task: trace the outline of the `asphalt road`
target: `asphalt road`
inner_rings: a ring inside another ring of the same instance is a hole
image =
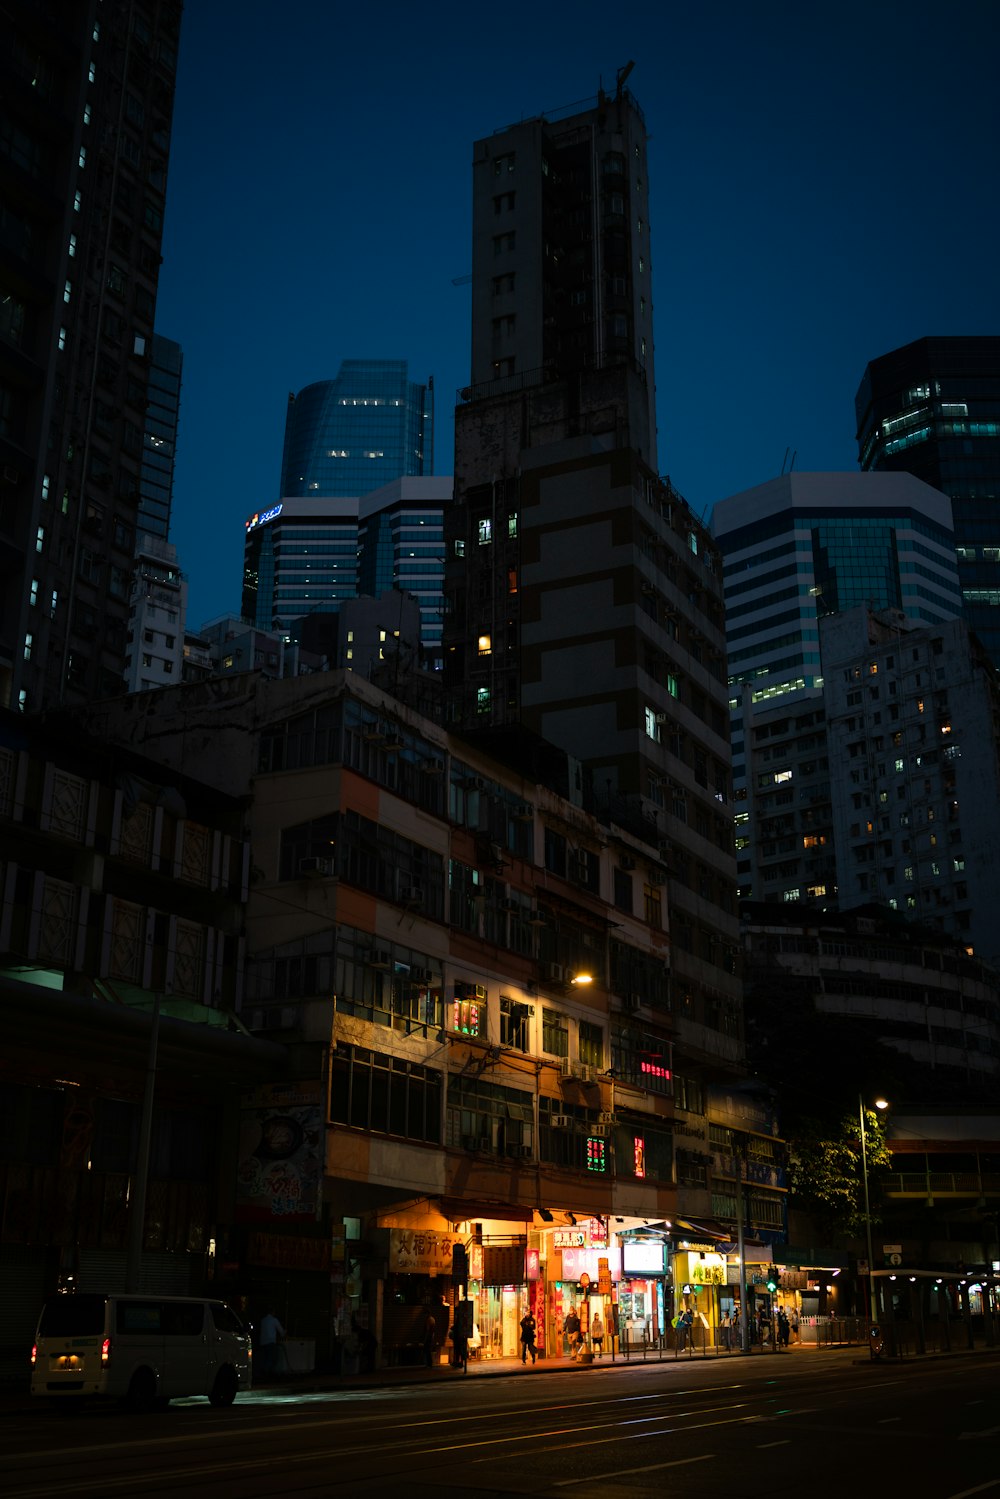
[[[554,1495],[724,1499],[806,1499],[1000,1499],[1000,1353],[895,1365],[846,1358],[729,1361],[522,1375],[501,1379],[462,1379],[410,1387],[307,1394],[277,1390],[253,1392],[227,1411],[212,1411],[204,1400],[177,1401],[164,1411],[129,1417],[115,1408],[63,1412],[40,1408],[0,1425],[0,1492],[4,1499],[120,1499],[131,1495],[308,1499],[334,1495]]]

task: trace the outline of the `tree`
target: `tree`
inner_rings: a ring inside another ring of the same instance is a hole
[[[831,1236],[859,1237],[865,1227],[863,1173],[859,1116],[845,1115],[833,1128],[827,1120],[802,1119],[788,1146],[788,1171],[789,1187],[797,1207],[814,1214],[820,1227]],[[864,1111],[870,1206],[873,1222],[878,1221],[876,1210],[881,1179],[891,1164],[891,1155],[886,1145],[884,1124],[880,1115],[870,1110]]]

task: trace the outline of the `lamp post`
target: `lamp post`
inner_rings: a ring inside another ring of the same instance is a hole
[[[869,1298],[869,1356],[873,1356],[871,1333],[876,1324],[876,1310],[875,1301],[876,1291],[873,1256],[872,1229],[870,1210],[864,1099],[859,1094],[859,1114],[863,1183],[867,1258],[868,1262]],[[879,1098],[874,1101],[875,1107],[881,1111],[889,1106],[885,1099]]]

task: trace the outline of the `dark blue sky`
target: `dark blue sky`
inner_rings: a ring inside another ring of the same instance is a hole
[[[828,8],[792,0],[748,4],[508,5],[268,3],[264,0],[190,0],[184,15],[156,330],[183,345],[185,364],[172,536],[190,581],[189,625],[239,607],[245,516],[277,499],[287,392],[334,374],[342,357],[406,357],[414,380],[434,374],[437,396],[435,472],[452,473],[453,397],[469,376],[469,288],[452,284],[470,271],[471,142],[514,120],[590,99],[631,58],[636,66],[628,82],[647,116],[660,465],[700,514],[717,500],[778,474],[790,447],[799,471],[855,468],[853,397],[867,360],[922,335],[1000,333],[1000,197],[998,193],[1000,9],[994,0],[969,0],[950,11],[928,0],[851,0]]]

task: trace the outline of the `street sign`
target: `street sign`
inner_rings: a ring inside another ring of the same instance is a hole
[[[902,1253],[902,1244],[883,1244],[883,1252],[887,1255]]]

